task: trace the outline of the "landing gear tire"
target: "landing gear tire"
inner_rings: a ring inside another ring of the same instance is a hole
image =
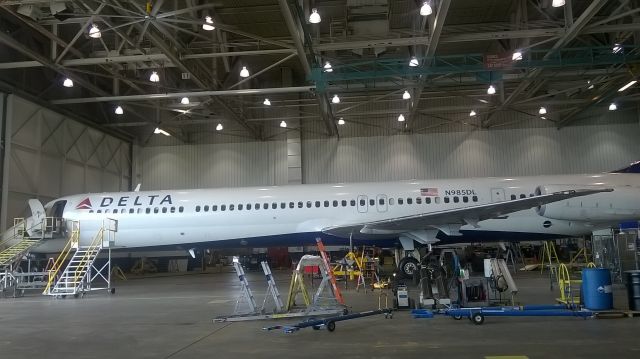
[[[416,274],[418,270],[418,260],[412,257],[404,257],[400,262],[398,268],[400,273],[403,278],[412,278],[415,272]]]

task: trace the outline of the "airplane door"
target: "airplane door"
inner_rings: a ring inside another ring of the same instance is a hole
[[[368,200],[367,196],[363,195],[359,195],[358,198],[357,202],[357,206],[358,212],[362,213],[366,213],[368,210]]]
[[[380,212],[386,212],[387,210],[387,196],[382,194],[378,195],[377,194],[376,201],[377,211]]]
[[[505,192],[503,188],[491,188],[491,198],[492,202],[500,202],[505,201]]]

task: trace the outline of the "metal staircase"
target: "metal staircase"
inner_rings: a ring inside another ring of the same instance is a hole
[[[23,256],[34,246],[44,239],[49,238],[55,225],[55,219],[51,217],[45,217],[41,223],[36,223],[27,229],[27,221],[23,218],[15,218],[13,227],[8,237],[0,242],[0,268],[11,270],[19,263]],[[39,236],[33,237],[28,236],[28,232],[39,232]]]
[[[49,273],[49,280],[43,294],[52,296],[63,297],[69,295],[78,296],[92,290],[106,289],[114,294],[114,288],[111,288],[110,273],[111,250],[117,229],[117,221],[110,219],[106,219],[103,225],[88,246],[80,246],[79,240],[80,236],[79,222],[73,222],[71,238],[54,263]],[[99,268],[95,266],[96,259],[103,249],[108,249],[108,261]],[[92,282],[97,279],[102,279],[106,284],[106,288],[92,288]],[[66,261],[66,266],[62,269]]]

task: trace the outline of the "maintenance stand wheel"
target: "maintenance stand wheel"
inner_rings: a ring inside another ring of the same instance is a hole
[[[335,331],[336,326],[334,321],[329,321],[326,325],[327,330],[330,332],[331,332]]]
[[[462,318],[462,316],[460,315],[455,315],[451,317],[455,320],[461,320]]]
[[[116,289],[114,288],[110,288],[110,294],[115,294]]]
[[[483,324],[484,320],[484,316],[480,313],[474,313],[471,317],[470,319],[474,324],[479,325]]]

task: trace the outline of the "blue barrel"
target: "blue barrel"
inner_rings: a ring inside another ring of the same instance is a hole
[[[604,310],[613,308],[613,300],[611,276],[609,269],[597,268],[586,268],[582,270],[582,294],[585,307],[591,310]]]

